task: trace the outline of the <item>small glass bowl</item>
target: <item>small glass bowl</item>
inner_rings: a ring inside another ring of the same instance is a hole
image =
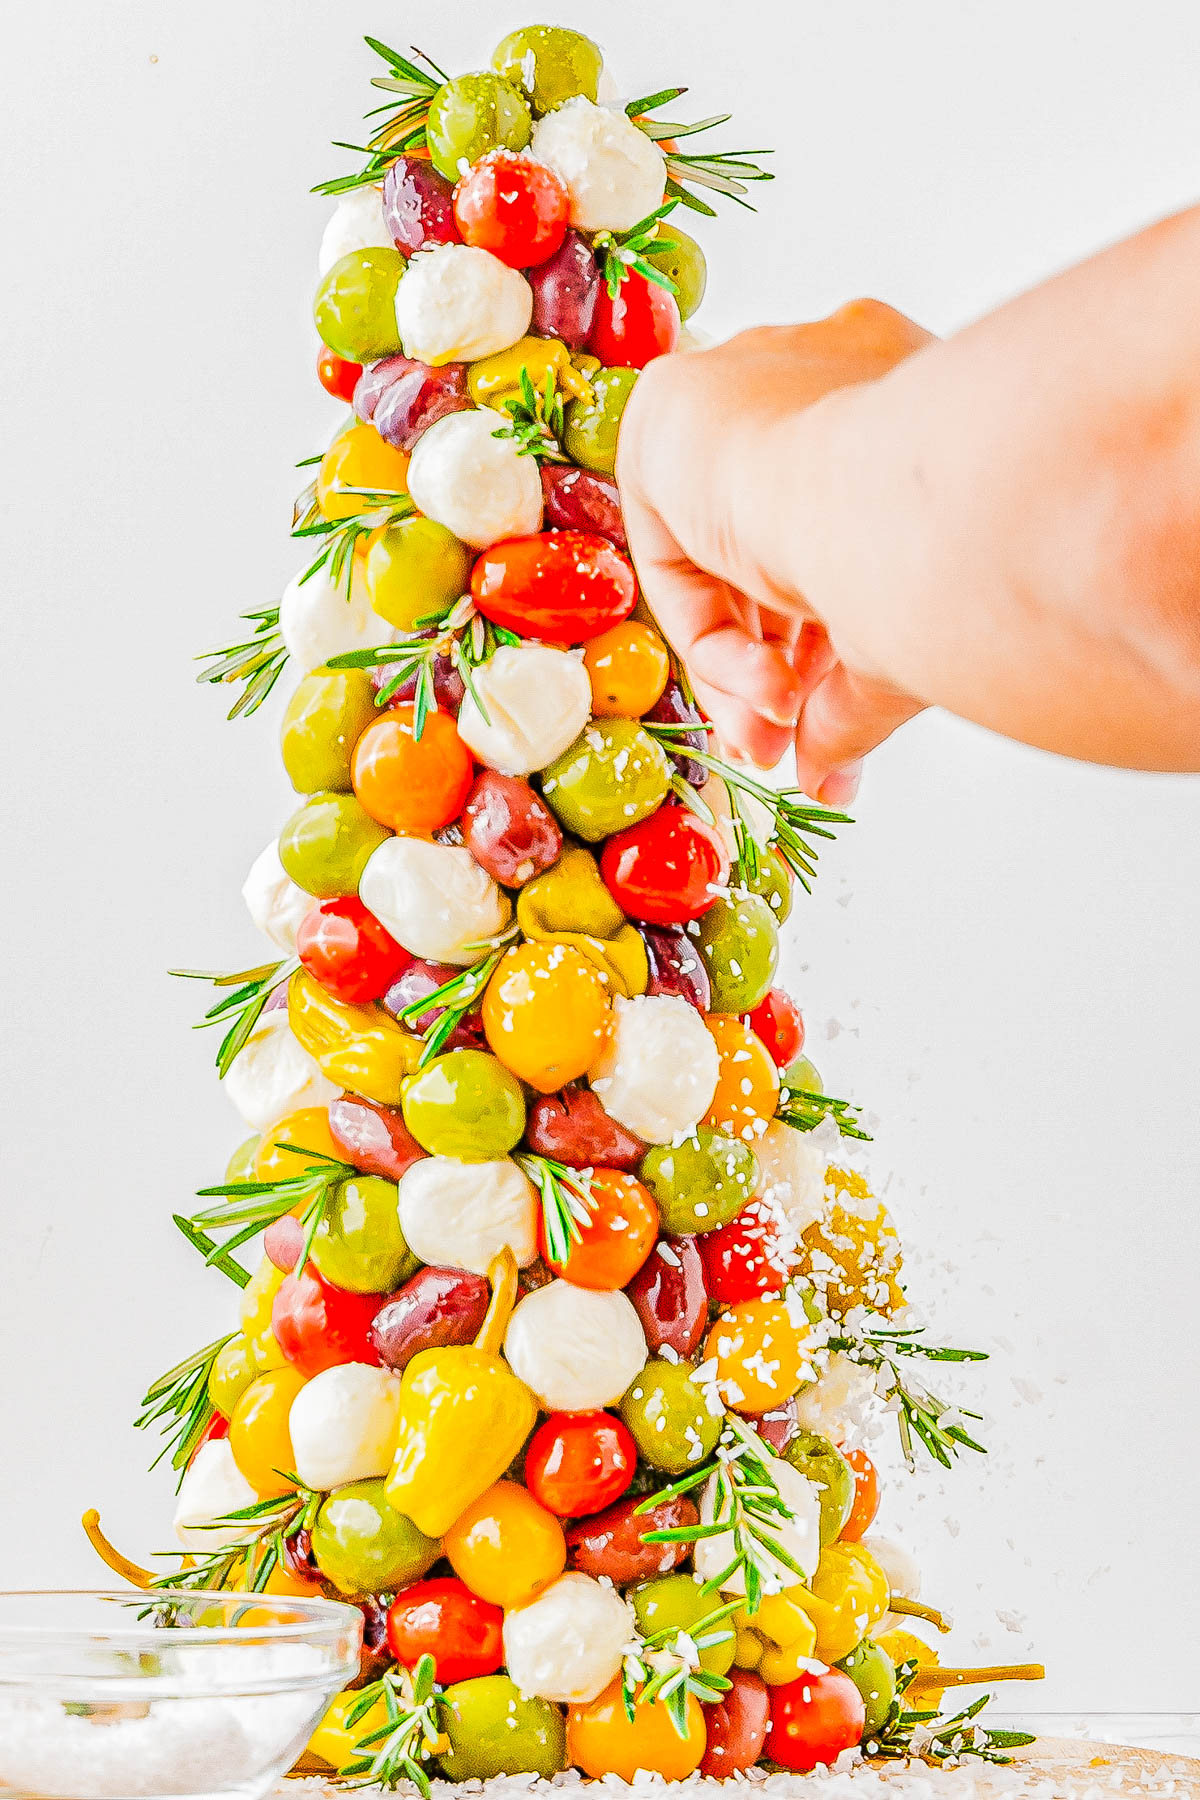
[[[0,1794],[7,1800],[215,1800],[215,1796],[260,1800],[299,1755],[331,1698],[358,1673],[363,1617],[356,1607],[323,1600],[218,1592],[0,1592]]]

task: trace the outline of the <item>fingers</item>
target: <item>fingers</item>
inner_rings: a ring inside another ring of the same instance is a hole
[[[854,781],[860,761],[902,724],[923,710],[923,703],[878,680],[855,673],[838,661],[826,672],[805,700],[799,719],[795,740],[798,783],[805,791],[829,805],[845,804],[832,796],[844,794],[849,781]]]

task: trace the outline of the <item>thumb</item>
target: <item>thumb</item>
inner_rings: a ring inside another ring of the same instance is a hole
[[[837,661],[808,695],[799,717],[795,739],[798,785],[815,797],[829,777],[860,760],[908,720],[924,709],[924,703],[880,680],[855,673]]]

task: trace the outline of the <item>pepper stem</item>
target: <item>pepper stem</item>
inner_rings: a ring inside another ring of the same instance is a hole
[[[508,1323],[516,1301],[517,1289],[517,1267],[512,1249],[505,1245],[494,1258],[487,1271],[492,1290],[490,1302],[483,1323],[475,1340],[475,1347],[491,1355],[497,1355],[501,1348]]]
[[[123,1579],[144,1591],[153,1585],[154,1576],[119,1552],[109,1541],[100,1529],[99,1512],[95,1509],[89,1509],[81,1516],[82,1527],[93,1547],[104,1563]]]
[[[898,1615],[910,1616],[922,1619],[931,1624],[942,1634],[947,1633],[953,1628],[942,1613],[917,1601],[893,1593],[889,1600],[889,1610]]]
[[[949,1687],[989,1684],[1001,1681],[1028,1681],[1045,1679],[1045,1670],[1042,1664],[1022,1664],[1018,1665],[985,1665],[973,1668],[957,1668],[936,1666],[919,1668],[909,1683],[905,1693],[916,1694],[928,1691],[940,1691]]]

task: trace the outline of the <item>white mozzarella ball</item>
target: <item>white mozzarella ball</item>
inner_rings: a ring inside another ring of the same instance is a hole
[[[368,185],[351,190],[340,197],[323,233],[319,250],[319,272],[322,277],[344,256],[358,250],[376,247],[395,248],[394,241],[385,221],[382,189]]]
[[[419,958],[465,966],[478,959],[478,945],[503,931],[510,921],[511,902],[465,847],[445,845],[414,838],[392,837],[379,846],[368,860],[359,884],[359,898],[399,943]]]
[[[254,861],[242,886],[242,895],[254,925],[268,936],[276,946],[290,953],[294,951],[296,934],[301,922],[314,903],[313,897],[293,883],[281,864],[276,840],[272,840]]]
[[[535,534],[542,522],[543,495],[535,457],[520,454],[514,440],[495,436],[498,416],[488,408],[453,413],[435,422],[420,438],[413,452],[408,473],[409,492],[419,511],[447,528],[464,543],[482,549],[505,537]]]
[[[825,1205],[824,1195],[827,1155],[824,1139],[814,1142],[815,1133],[802,1132],[774,1119],[752,1145],[760,1171],[756,1193],[781,1212],[797,1237],[824,1215]]]
[[[648,1360],[645,1337],[638,1315],[624,1292],[583,1289],[559,1278],[525,1296],[514,1309],[505,1338],[504,1351],[510,1366],[549,1411],[587,1411],[616,1404]]]
[[[501,647],[473,674],[475,693],[467,692],[458,715],[458,734],[481,762],[506,775],[525,775],[544,769],[572,744],[586,726],[591,712],[591,683],[580,656],[536,643]]]
[[[184,1549],[195,1552],[217,1550],[238,1542],[253,1533],[253,1525],[244,1522],[215,1528],[211,1522],[254,1504],[258,1496],[237,1467],[228,1437],[203,1443],[186,1470],[177,1499],[174,1517],[175,1535]]]
[[[324,1492],[351,1482],[384,1476],[391,1468],[400,1420],[401,1377],[391,1371],[363,1363],[337,1364],[313,1376],[298,1393],[289,1411],[288,1428],[292,1444],[294,1471],[304,1486]]]
[[[820,1553],[820,1507],[815,1485],[789,1464],[764,1450],[763,1460],[792,1518],[772,1521],[771,1534],[809,1579],[815,1571]],[[697,1541],[693,1557],[694,1569],[706,1582],[718,1576],[732,1563],[735,1553],[731,1534],[723,1533]],[[775,1593],[796,1585],[797,1575],[784,1563],[764,1550],[764,1590]],[[715,1514],[715,1476],[704,1487],[700,1501],[701,1523],[712,1524]],[[721,1592],[738,1595],[746,1593],[743,1571],[739,1569],[721,1584]]]
[[[635,1640],[635,1619],[631,1608],[615,1589],[579,1572],[566,1572],[526,1605],[508,1610],[503,1625],[504,1662],[520,1693],[564,1704],[581,1704],[593,1700],[619,1672],[625,1652]]]
[[[280,633],[296,674],[302,676],[338,654],[394,642],[398,634],[395,629],[378,615],[371,606],[360,566],[356,564],[348,597],[344,586],[333,582],[324,569],[304,581],[297,574],[281,596],[279,614]]]
[[[720,1070],[716,1045],[697,1010],[679,995],[615,997],[608,1036],[589,1079],[608,1115],[649,1143],[666,1143],[692,1130],[710,1107]]]
[[[539,121],[533,130],[530,154],[553,169],[568,189],[570,201],[569,223],[584,231],[627,231],[662,204],[666,180],[666,163],[663,151],[618,108],[598,105],[578,95]]]
[[[286,1114],[303,1107],[325,1107],[343,1091],[328,1079],[291,1031],[286,1008],[262,1013],[250,1036],[230,1066],[224,1082],[225,1091],[246,1125],[262,1132]]]
[[[404,1238],[412,1252],[426,1265],[458,1267],[484,1275],[499,1250],[509,1247],[520,1268],[534,1261],[538,1248],[538,1199],[531,1183],[516,1164],[508,1159],[469,1163],[442,1156],[430,1156],[415,1163],[402,1177],[399,1186],[399,1215]]]
[[[460,244],[443,244],[413,255],[397,288],[395,306],[397,326],[406,356],[432,366],[474,361],[512,347],[528,332],[532,316],[533,292],[523,275],[484,249]]]
[[[854,1447],[862,1442],[865,1427],[879,1406],[874,1373],[839,1350],[831,1355],[824,1371],[816,1382],[800,1391],[796,1397],[796,1413],[801,1428],[815,1432],[835,1443]]]

